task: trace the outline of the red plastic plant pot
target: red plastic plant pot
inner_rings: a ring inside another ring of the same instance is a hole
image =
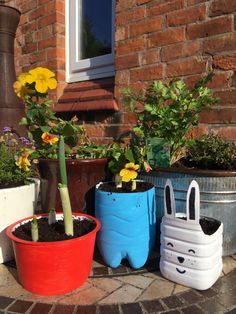
[[[96,234],[101,226],[99,220],[89,215],[78,213],[73,213],[74,216],[86,217],[96,222],[96,228],[84,236],[68,240],[49,242],[36,242],[26,241],[13,236],[12,231],[20,224],[33,218],[29,217],[18,221],[7,228],[6,233],[8,237],[12,240],[17,267],[19,280],[25,289],[33,293],[43,295],[57,295],[69,292],[79,287],[85,282],[89,275],[92,267],[93,256],[95,243]],[[47,216],[45,215],[38,215],[38,217]],[[56,214],[60,216],[63,214]]]

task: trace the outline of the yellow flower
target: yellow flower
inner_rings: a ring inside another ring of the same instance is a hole
[[[42,93],[46,93],[48,89],[55,89],[57,86],[57,82],[55,78],[54,79],[55,74],[48,69],[46,68],[40,67],[38,67],[29,71],[29,74],[26,79],[27,83],[31,84],[31,83],[35,82],[35,88],[37,92]]]
[[[47,132],[44,132],[41,137],[44,143],[48,144],[52,144],[50,145],[57,143],[59,139],[54,135]]]
[[[136,178],[138,174],[137,171],[139,169],[139,165],[135,165],[135,164],[131,162],[132,163],[127,163],[125,166],[125,168],[121,170],[119,174],[121,177],[122,181],[127,182],[128,182]]]
[[[29,74],[27,73],[21,73],[18,77],[17,81],[14,82],[13,87],[14,91],[18,97],[23,98],[25,94],[27,94],[29,91],[27,87],[26,86],[26,79]]]
[[[24,150],[21,155],[20,158],[19,156],[16,162],[16,165],[21,169],[25,171],[29,171],[31,169],[29,168],[31,165],[30,160],[28,158],[31,153],[31,151],[29,150]]]

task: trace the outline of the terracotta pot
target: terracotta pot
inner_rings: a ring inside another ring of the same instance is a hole
[[[30,217],[20,220],[8,227],[6,232],[8,237],[12,240],[17,267],[19,280],[25,289],[33,293],[43,295],[55,295],[67,293],[79,287],[85,282],[91,271],[96,234],[100,227],[100,222],[91,216],[84,214],[73,213],[73,215],[77,217],[86,217],[96,222],[96,228],[87,234],[78,238],[67,240],[51,242],[36,242],[26,241],[18,238],[13,235],[12,232],[18,225],[33,219]],[[58,214],[57,217],[58,219],[63,214]],[[38,217],[44,216],[46,215],[38,215]]]
[[[71,201],[71,205],[75,212],[83,212],[93,215],[95,210],[95,204],[94,195],[95,185],[100,181],[106,180],[108,175],[106,170],[107,162],[107,158],[100,158],[98,159],[79,159],[81,160],[72,159],[66,160],[66,164],[68,177],[68,187]],[[58,188],[58,184],[60,181],[58,160],[46,159],[39,159],[39,163],[38,166],[42,180],[41,187],[41,204],[43,212],[47,212],[52,208],[62,209],[60,199]]]

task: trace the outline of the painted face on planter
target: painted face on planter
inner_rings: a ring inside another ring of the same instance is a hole
[[[210,223],[216,222],[216,231],[210,235],[205,233],[206,232],[200,223],[200,217],[199,211],[200,203],[200,195],[198,185],[196,181],[192,181],[188,190],[186,202],[186,214],[180,213],[176,213],[173,189],[170,181],[168,179],[165,189],[165,215],[163,218],[161,226],[161,269],[165,276],[170,279],[179,283],[186,284],[186,281],[196,280],[196,277],[203,276],[217,265],[220,267],[222,252],[222,224],[213,219],[205,217],[201,219],[212,222]]]

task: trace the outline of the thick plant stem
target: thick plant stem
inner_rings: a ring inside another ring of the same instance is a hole
[[[63,185],[67,185],[67,175],[66,168],[65,155],[64,138],[63,136],[60,136],[59,147],[59,165],[60,169],[61,183]]]
[[[117,173],[115,176],[115,180],[116,188],[122,188],[122,182],[121,178]]]
[[[73,236],[73,223],[71,206],[68,188],[67,185],[67,180],[66,165],[65,158],[64,141],[64,137],[60,135],[59,150],[59,163],[60,167],[61,183],[59,184],[59,188],[61,199],[64,216],[65,234]]]
[[[38,225],[37,217],[34,214],[33,219],[31,223],[31,234],[32,240],[33,242],[37,242],[39,238]]]
[[[56,212],[54,208],[52,209],[51,209],[49,213],[49,217],[48,221],[49,225],[56,223]]]
[[[62,203],[62,205],[64,216],[65,233],[68,235],[69,235],[73,236],[74,232],[73,231],[73,226],[72,213],[70,201],[68,188],[67,186],[59,185],[59,190]]]

